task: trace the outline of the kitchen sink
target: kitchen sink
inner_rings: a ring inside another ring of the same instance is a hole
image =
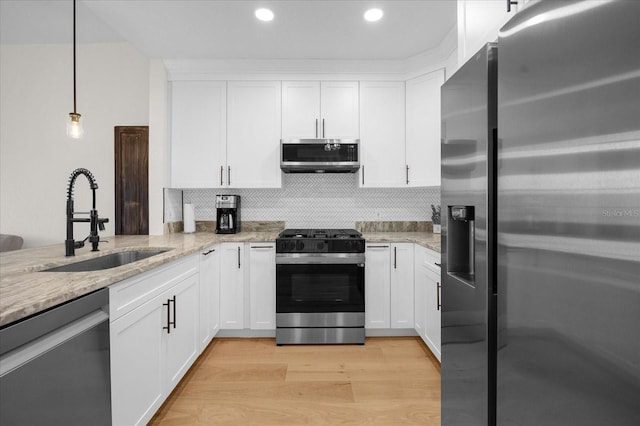
[[[108,254],[103,256],[51,268],[39,272],[83,272],[109,269],[125,265],[154,256],[165,252],[171,249],[158,249],[156,250],[134,250]]]

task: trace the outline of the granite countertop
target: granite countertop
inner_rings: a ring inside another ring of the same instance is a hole
[[[76,257],[64,257],[64,244],[8,252],[0,254],[0,327],[41,311],[142,273],[201,250],[220,242],[274,242],[280,230],[265,232],[241,232],[237,234],[217,234],[210,232],[197,232],[192,234],[174,233],[157,236],[118,236],[104,237],[107,242],[100,243],[100,252],[91,252],[89,246],[76,251]],[[86,272],[38,272],[49,268],[101,256],[106,254],[131,250],[148,250],[156,248],[168,248],[168,251],[130,264],[110,269]],[[415,243],[436,251],[440,252],[440,235],[427,232],[364,232],[363,235],[368,242],[406,242]]]
[[[380,243],[384,242],[389,243],[415,243],[424,247],[440,253],[441,249],[441,238],[440,234],[436,234],[429,232],[363,232],[363,236],[368,243]]]
[[[64,244],[0,253],[0,326],[19,320],[30,315],[134,276],[221,242],[262,242],[275,241],[279,231],[269,232],[241,232],[237,234],[217,234],[209,232],[199,232],[191,234],[176,233],[157,236],[117,236],[103,237],[107,242],[100,243],[100,252],[91,252],[89,246],[76,250],[76,257],[65,257]],[[106,254],[135,249],[146,250],[169,247],[169,251],[126,265],[110,269],[86,272],[38,272],[49,268],[101,256]]]

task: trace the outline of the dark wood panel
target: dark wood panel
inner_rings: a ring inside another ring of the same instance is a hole
[[[149,235],[148,171],[148,156],[149,152],[148,135],[148,126],[115,126],[115,231],[116,235]]]

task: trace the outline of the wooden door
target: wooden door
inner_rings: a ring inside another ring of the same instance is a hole
[[[148,179],[148,126],[115,126],[115,235],[148,235],[149,230]]]

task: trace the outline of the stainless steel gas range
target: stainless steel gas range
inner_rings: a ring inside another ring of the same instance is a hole
[[[276,240],[276,341],[277,345],[290,344],[364,344],[365,336],[365,296],[364,292],[365,240],[359,232],[351,229],[285,229]]]

